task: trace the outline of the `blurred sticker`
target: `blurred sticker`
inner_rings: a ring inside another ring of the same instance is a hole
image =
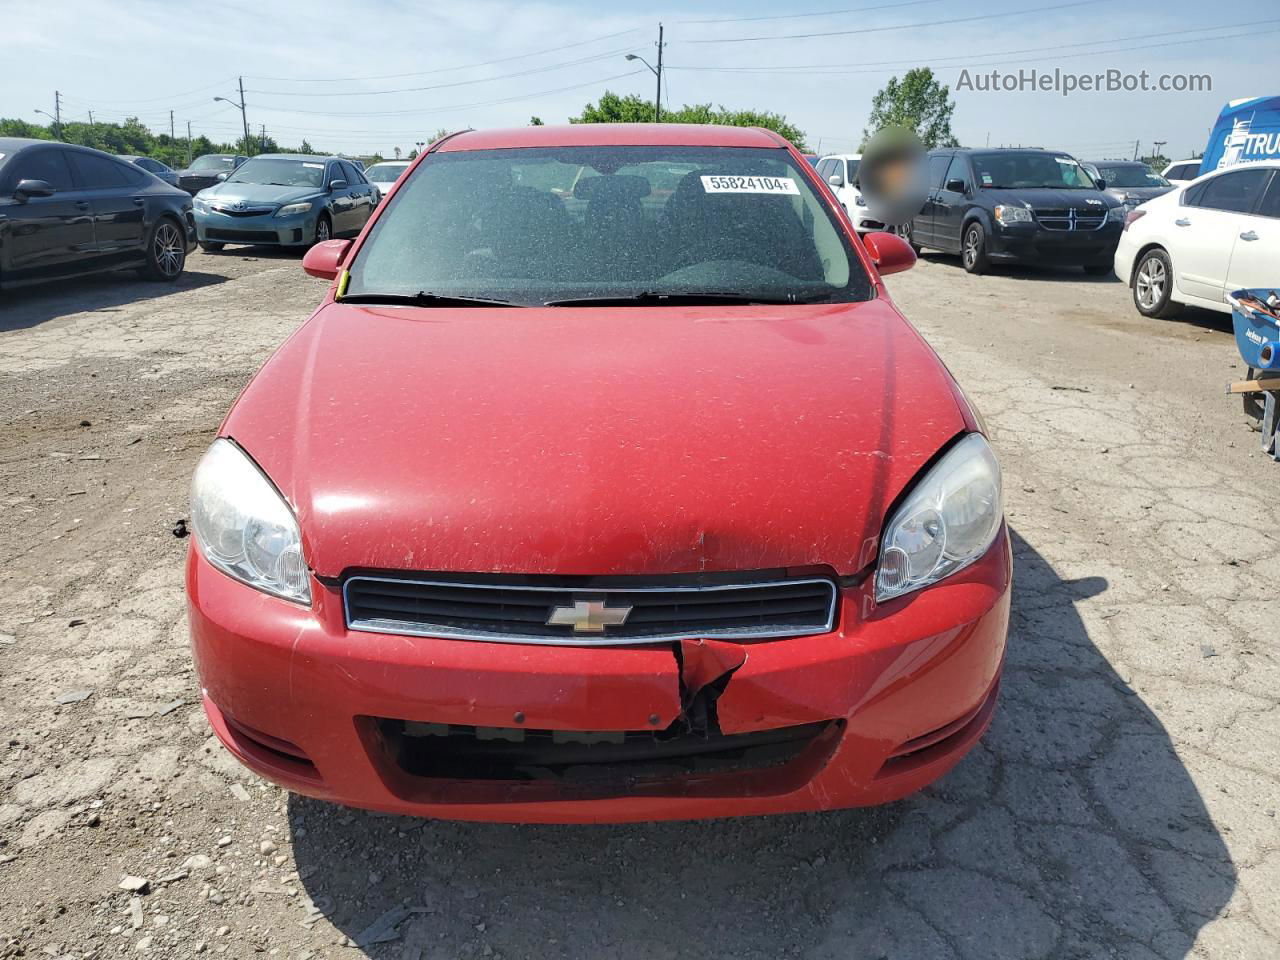
[[[984,185],[989,186],[993,184],[993,179],[991,175],[987,173],[983,173],[981,176]]]
[[[734,193],[800,195],[800,191],[794,180],[789,178],[758,176],[700,176],[705,193]]]

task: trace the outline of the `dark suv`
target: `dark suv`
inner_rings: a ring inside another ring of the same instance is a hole
[[[928,154],[930,188],[922,211],[908,225],[912,245],[960,254],[966,271],[981,274],[996,260],[1058,265],[1080,265],[1091,275],[1105,275],[1112,271],[1113,256],[1123,227],[1124,209],[1118,200],[1103,192],[1105,183],[1095,181],[1074,157],[1062,152],[1037,149],[946,149],[937,149]]]

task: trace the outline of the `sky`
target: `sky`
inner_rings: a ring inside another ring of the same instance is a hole
[[[664,104],[703,103],[780,112],[804,131],[810,148],[826,153],[857,149],[875,91],[913,66],[928,66],[953,90],[953,131],[965,146],[1025,144],[1067,150],[1084,160],[1126,157],[1164,140],[1163,154],[1177,159],[1203,149],[1219,109],[1231,98],[1280,94],[1273,64],[1280,32],[1280,8],[1271,0],[1240,0],[1208,27],[1205,6],[1184,0],[867,0],[814,0],[669,3],[475,0],[447,3],[400,0],[225,0],[197,5],[168,0],[48,0],[36,15],[20,0],[0,0],[0,14],[11,9],[0,45],[0,115],[45,123],[60,90],[65,120],[139,118],[153,129],[191,130],[229,142],[241,133],[240,110],[213,97],[238,98],[238,78],[243,77],[248,123],[288,146],[306,139],[316,148],[355,154],[407,152],[439,130],[524,125],[532,115],[560,124],[606,90],[653,98],[656,78],[631,52],[656,65],[658,23],[665,24]],[[1096,73],[1205,74],[1212,88],[1195,92],[1156,91],[983,91],[977,76],[1033,70]]]

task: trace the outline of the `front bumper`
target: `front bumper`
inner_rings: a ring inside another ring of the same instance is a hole
[[[1086,231],[1048,230],[1035,223],[1021,223],[997,227],[990,238],[989,253],[992,258],[1044,265],[1111,265],[1123,226],[1121,222],[1108,222],[1100,230]]]
[[[314,207],[305,213],[287,217],[279,217],[273,214],[265,214],[254,216],[231,216],[213,211],[195,213],[198,240],[202,242],[241,243],[287,246],[309,245],[314,238],[318,210]]]
[[[496,780],[445,778],[407,769],[385,735],[386,721],[539,731],[653,731],[680,718],[682,685],[686,678],[672,645],[593,648],[492,643],[347,632],[339,590],[314,581],[312,609],[267,596],[229,579],[191,549],[187,569],[190,626],[206,711],[220,741],[246,766],[291,790],[343,804],[396,813],[454,819],[520,822],[615,822],[809,811],[878,804],[908,795],[948,772],[981,737],[992,717],[1003,663],[1009,612],[1011,558],[1006,531],[982,560],[939,585],[876,607],[869,601],[870,582],[844,588],[838,628],[828,634],[732,645],[744,659],[715,702],[721,734],[735,736],[812,725],[823,731],[783,765],[754,770],[608,783],[568,779]]]

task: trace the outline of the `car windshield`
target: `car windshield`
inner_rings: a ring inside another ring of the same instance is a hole
[[[1167,187],[1171,185],[1164,177],[1145,165],[1125,165],[1121,166],[1099,166],[1099,174],[1105,181],[1108,187],[1151,188]]]
[[[205,155],[196,159],[190,169],[194,171],[203,171],[220,172],[232,170],[234,166],[234,158],[227,156]]]
[[[407,169],[408,163],[403,164],[375,164],[365,170],[365,175],[368,180],[381,183],[392,183]]]
[[[345,298],[372,299],[379,295],[486,298],[526,305],[579,300],[651,302],[660,298],[704,295],[726,301],[832,302],[869,299],[872,283],[830,211],[785,149],[652,146],[559,147],[444,152],[430,155],[398,190],[374,225],[351,269]]]
[[[979,185],[985,188],[1030,189],[1039,188],[1062,189],[1096,189],[1095,183],[1078,161],[1068,155],[1037,152],[1002,152],[976,153],[972,157]]]
[[[226,183],[244,183],[302,187],[320,187],[324,181],[325,162],[275,158],[254,158],[245,162],[227,179]]]

